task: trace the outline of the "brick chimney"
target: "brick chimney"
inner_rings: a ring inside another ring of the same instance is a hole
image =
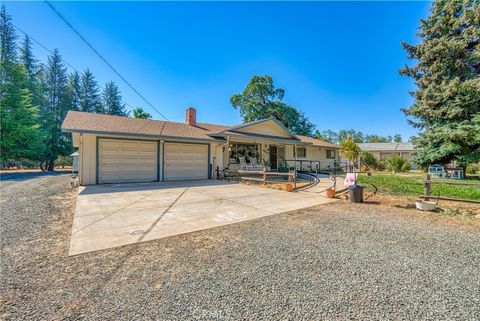
[[[196,109],[192,107],[190,107],[186,109],[186,114],[185,123],[192,126],[196,126]]]

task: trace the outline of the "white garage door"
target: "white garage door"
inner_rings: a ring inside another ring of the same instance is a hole
[[[157,180],[157,142],[147,141],[125,140],[99,139],[99,146],[98,151],[99,155],[98,162],[98,174],[99,176],[98,183],[113,183],[136,182],[148,182]]]
[[[203,179],[208,179],[208,145],[200,144],[169,143],[165,143],[164,148],[164,163],[165,167],[164,170],[165,180]]]

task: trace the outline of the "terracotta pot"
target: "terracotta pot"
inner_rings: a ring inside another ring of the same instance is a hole
[[[284,190],[288,192],[292,192],[293,190],[293,184],[287,183],[285,184],[284,185]]]
[[[335,196],[335,194],[336,190],[332,188],[326,190],[326,194],[328,198],[334,198]]]

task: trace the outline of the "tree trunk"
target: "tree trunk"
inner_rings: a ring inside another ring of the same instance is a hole
[[[48,171],[54,171],[54,162],[52,159],[48,164]]]

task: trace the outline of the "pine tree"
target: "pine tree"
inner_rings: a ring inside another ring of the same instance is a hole
[[[403,110],[406,115],[412,117],[408,120],[413,126],[420,129],[420,136],[414,141],[418,148],[414,160],[418,165],[427,166],[432,163],[446,163],[456,158],[462,165],[480,160],[480,3],[476,0],[438,0],[433,3],[430,16],[421,22],[418,35],[422,41],[417,45],[403,44],[409,58],[417,60],[415,66],[405,66],[399,73],[414,78],[417,88],[413,93],[414,101],[413,105]]]
[[[118,89],[117,85],[112,81],[106,83],[102,94],[104,111],[106,114],[123,116],[127,116],[125,108],[125,104],[122,103],[122,98]]]
[[[101,103],[99,92],[99,88],[94,76],[87,68],[81,77],[80,92],[80,104],[81,111],[88,112],[104,113],[103,107]]]
[[[15,43],[17,37],[15,33],[13,25],[11,21],[11,16],[6,13],[5,5],[2,5],[0,12],[0,51],[0,63],[5,65],[16,62],[17,57],[16,46],[16,41]]]
[[[35,78],[36,74],[38,70],[38,66],[37,68],[38,61],[34,58],[31,46],[31,42],[29,36],[25,35],[22,45],[20,49],[20,62],[23,64],[28,75],[28,81],[33,82]]]
[[[69,105],[67,99],[67,73],[58,50],[55,49],[53,53],[48,59],[48,64],[46,72],[46,82],[45,93],[46,101],[42,115],[44,120],[44,129],[47,134],[45,155],[46,167],[51,172],[54,168],[54,162],[60,155],[65,156],[71,152],[71,136],[61,132],[61,125],[68,111]]]
[[[16,161],[26,159],[37,159],[43,146],[41,134],[38,123],[38,110],[31,103],[32,96],[28,88],[27,73],[23,65],[19,64],[17,60],[16,46],[15,41],[16,37],[10,16],[6,12],[3,5],[0,12],[0,35],[1,39],[0,68],[0,145],[1,150],[0,158],[3,163],[11,160]]]
[[[0,158],[3,163],[10,161],[33,160],[40,160],[40,156],[43,151],[43,142],[42,131],[40,130],[38,109],[31,104],[32,96],[28,88],[26,80],[27,76],[26,72],[23,66],[19,64],[13,64],[9,69],[0,87],[0,116],[1,136],[0,143],[1,149]]]
[[[133,118],[146,119],[151,119],[152,117],[152,115],[145,111],[140,107],[136,107],[138,108],[133,109],[133,113],[132,116]]]
[[[34,58],[31,46],[30,38],[26,35],[20,49],[20,54],[19,61],[24,67],[26,71],[28,88],[32,94],[32,104],[35,106],[39,106],[43,104],[43,90],[41,80],[42,75],[41,74],[42,70],[41,66],[38,61]]]
[[[0,12],[0,78],[0,84],[2,84],[6,81],[7,77],[7,73],[12,66],[16,62],[17,56],[16,47],[16,43],[15,41],[17,37],[15,33],[13,25],[11,21],[11,16],[6,13],[5,6],[2,5]]]
[[[68,76],[67,95],[67,100],[69,104],[69,110],[72,110],[77,111],[81,110],[80,101],[80,77],[77,71],[73,73]]]

